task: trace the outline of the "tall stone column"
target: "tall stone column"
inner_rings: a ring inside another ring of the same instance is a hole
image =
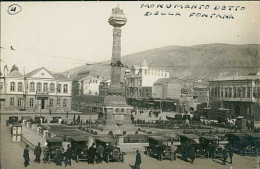
[[[117,27],[116,26],[113,30],[113,42],[112,55],[111,64],[112,62],[111,71],[111,82],[113,87],[120,87],[121,75],[121,69],[120,65],[117,64],[120,63],[121,63],[121,28]]]
[[[117,94],[122,95],[123,93],[123,89],[121,85],[120,86],[121,78],[121,69],[123,65],[122,66],[121,59],[121,27],[125,25],[127,21],[127,19],[124,14],[122,10],[117,6],[115,9],[112,9],[112,14],[108,20],[109,24],[114,27],[113,32],[113,46],[112,50],[111,67],[111,86],[109,90],[109,93],[112,94]]]

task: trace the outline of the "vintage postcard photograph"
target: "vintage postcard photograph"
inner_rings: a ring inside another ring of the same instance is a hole
[[[260,169],[260,38],[259,1],[105,1],[91,1],[87,2],[77,1],[57,2],[44,1],[32,2],[10,1],[1,3],[0,84],[1,145],[0,154],[0,169],[57,169],[65,167],[75,169],[87,168],[92,169]]]

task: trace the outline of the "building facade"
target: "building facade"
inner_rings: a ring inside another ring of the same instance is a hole
[[[133,65],[129,73],[125,75],[125,91],[126,97],[129,102],[130,99],[130,102],[134,100],[147,99],[152,98],[152,89],[153,85],[158,79],[163,78],[169,78],[169,73],[163,70],[158,70],[150,68],[149,67],[146,61],[146,59],[144,59],[141,65]]]
[[[218,79],[214,79],[209,81],[210,95],[210,107],[212,111],[223,110],[227,110],[233,118],[239,116],[243,116],[251,120],[260,120],[260,114],[259,107],[260,99],[259,101],[260,95],[260,86],[259,82],[260,76],[256,75],[257,76],[243,76],[227,77],[223,77]]]
[[[1,82],[1,95],[4,99],[4,102],[2,102],[1,109],[6,110],[28,110],[39,111],[37,110],[46,111],[67,111],[71,110],[71,96],[72,80],[61,74],[53,74],[45,68],[43,66],[42,68],[36,69],[26,75],[22,75],[19,71],[16,70],[4,76]]]
[[[101,82],[103,79],[103,77],[99,76],[100,75],[96,76],[88,74],[83,74],[78,76],[73,79],[73,83],[77,82],[75,83],[78,83],[72,86],[75,87],[77,85],[78,91],[78,95],[97,95],[95,96],[99,95],[99,86]]]

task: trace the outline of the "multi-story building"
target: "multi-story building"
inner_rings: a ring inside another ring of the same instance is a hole
[[[224,77],[220,78],[209,81],[210,93],[210,107],[212,111],[223,110],[228,110],[232,117],[244,116],[248,119],[255,120],[260,120],[260,112],[259,107],[260,99],[260,86],[259,82],[260,78],[259,74],[254,76],[244,76]]]
[[[193,89],[190,94],[193,96],[194,102],[199,103],[208,103],[209,101],[209,88],[207,87],[193,87]]]
[[[73,80],[73,85],[75,82],[78,83],[72,86],[75,87],[77,85],[78,85],[78,95],[99,95],[99,87],[100,83],[104,78],[102,76],[98,75],[97,76],[87,73],[84,73],[80,74],[76,77]]]
[[[141,65],[133,65],[129,73],[125,75],[125,90],[126,96],[128,103],[132,105],[132,102],[139,100],[150,98],[152,97],[152,89],[153,85],[158,79],[163,78],[169,78],[169,73],[163,70],[158,70],[150,68],[149,67],[146,61],[146,59],[144,59]]]
[[[175,78],[160,78],[153,84],[152,91],[152,96],[155,106],[156,107],[160,106],[160,108],[170,110],[178,111],[179,109],[179,101],[181,97],[181,91],[182,87],[180,83],[179,79]]]
[[[68,78],[62,74],[53,74],[45,68],[44,67],[36,69],[29,73],[25,75],[16,70],[4,76],[1,85],[1,97],[5,98],[1,106],[2,109],[7,110],[42,110],[63,111],[67,111],[71,110],[71,94],[72,80]]]

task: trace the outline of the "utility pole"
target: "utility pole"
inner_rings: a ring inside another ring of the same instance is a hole
[[[163,90],[163,85],[161,80],[161,87],[162,91],[161,89],[160,103],[160,110],[162,114],[162,104]]]

